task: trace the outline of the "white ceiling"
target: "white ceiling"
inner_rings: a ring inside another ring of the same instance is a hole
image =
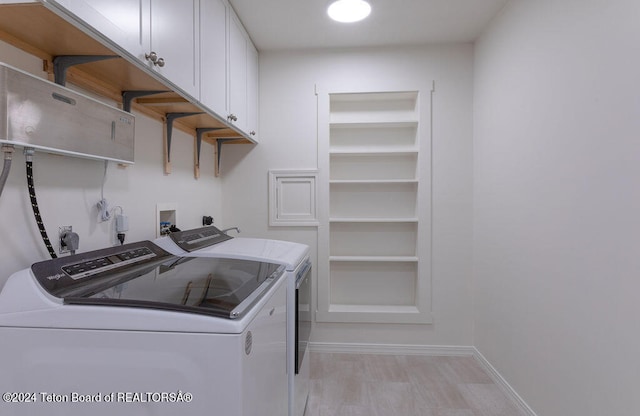
[[[326,48],[409,45],[436,43],[463,42],[472,42],[480,35],[483,29],[508,0],[369,0],[372,7],[371,15],[364,21],[353,24],[336,23],[330,20],[325,12],[331,0],[229,0],[259,50]]]

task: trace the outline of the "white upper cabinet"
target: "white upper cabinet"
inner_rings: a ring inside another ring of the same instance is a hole
[[[247,42],[247,47],[247,127],[247,131],[252,138],[256,138],[258,127],[258,96],[259,80],[258,75],[259,71],[258,62],[258,52],[251,42]]]
[[[258,53],[242,24],[227,0],[200,0],[200,73],[201,78],[200,95],[202,103],[255,140],[256,139],[258,115],[257,111],[258,99]]]
[[[227,104],[228,100],[227,85],[228,81],[227,72],[227,57],[228,27],[227,23],[228,5],[224,0],[201,0],[200,7],[200,99],[203,104],[224,119],[228,114]]]
[[[240,22],[235,13],[232,13],[229,22],[230,27],[229,34],[229,111],[228,120],[245,132],[247,131],[247,38],[248,39]]]
[[[257,139],[258,107],[258,53],[249,36],[234,11],[230,8],[229,27],[229,49],[228,53],[229,59],[229,85],[228,120],[247,134],[253,139]]]
[[[50,2],[61,6],[98,32],[105,38],[116,44],[140,60],[144,60],[145,54],[149,52],[150,40],[150,0],[57,0]]]
[[[171,0],[59,0],[54,2],[58,4],[98,32],[105,38],[138,59],[195,98],[199,98],[199,76],[198,72],[199,48],[199,0],[177,1]]]
[[[147,60],[151,68],[157,71],[195,98],[199,98],[199,0],[178,1],[172,0],[151,0],[151,18],[150,23],[151,41]],[[155,58],[149,54],[156,53]]]
[[[161,75],[172,84],[225,120],[253,140],[257,140],[258,108],[258,53],[237,15],[227,0],[47,0],[47,2],[60,8],[77,19],[80,24],[91,29],[99,37],[143,63],[147,69]]]

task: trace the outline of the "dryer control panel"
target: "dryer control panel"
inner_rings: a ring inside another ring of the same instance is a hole
[[[209,226],[200,228],[171,233],[169,236],[175,243],[179,247],[187,252],[191,252],[202,248],[211,246],[227,240],[231,239],[232,237],[224,233],[214,226]]]
[[[98,289],[107,284],[111,284],[116,279],[125,279],[129,276],[136,276],[150,268],[162,263],[175,261],[176,257],[168,253],[149,241],[143,241],[125,245],[103,249],[45,261],[33,264],[31,270],[41,286],[54,296],[59,297],[73,296],[86,291]]]

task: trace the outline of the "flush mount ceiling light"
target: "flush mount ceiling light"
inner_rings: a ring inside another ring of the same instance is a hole
[[[361,0],[337,0],[330,5],[327,10],[328,15],[335,21],[346,23],[356,22],[364,19],[371,13],[371,6],[367,1]]]

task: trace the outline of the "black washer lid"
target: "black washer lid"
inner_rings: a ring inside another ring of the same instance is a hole
[[[260,261],[220,258],[183,258],[170,255],[150,242],[142,242],[33,264],[32,269],[39,283],[51,294],[64,300],[64,304],[85,305],[118,306],[186,312],[235,319],[241,317],[278,279],[284,272],[284,266]]]

